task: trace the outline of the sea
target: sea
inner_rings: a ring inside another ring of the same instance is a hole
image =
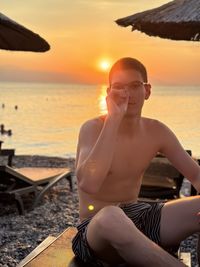
[[[4,142],[2,148],[14,148],[17,155],[37,155],[66,157],[75,157],[80,127],[86,120],[106,113],[106,105],[105,101],[106,91],[106,85],[63,84],[31,83],[14,83],[0,82],[0,124],[4,124],[5,129],[13,131],[11,136],[0,134],[0,139]],[[185,149],[191,149],[193,156],[200,158],[200,86],[166,86],[156,85],[152,87],[152,93],[150,99],[145,102],[143,110],[143,116],[157,119],[163,122],[174,132]]]

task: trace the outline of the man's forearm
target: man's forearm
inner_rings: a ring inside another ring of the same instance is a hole
[[[77,177],[79,182],[79,186],[85,191],[89,193],[93,193],[97,192],[100,188],[104,180],[105,179],[110,168],[113,157],[116,140],[118,130],[120,122],[117,118],[107,116],[105,120],[104,125],[98,138],[93,148],[83,163],[78,167],[77,172]]]

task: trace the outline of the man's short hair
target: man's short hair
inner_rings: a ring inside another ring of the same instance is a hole
[[[116,71],[121,70],[126,70],[133,69],[139,72],[142,76],[144,82],[148,82],[147,73],[145,66],[139,61],[137,59],[129,57],[125,57],[116,61],[111,68],[110,72],[109,73],[109,83],[111,83],[113,73]]]

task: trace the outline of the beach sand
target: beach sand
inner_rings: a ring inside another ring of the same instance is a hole
[[[18,215],[18,213],[15,205],[4,206],[0,205],[0,267],[14,267],[24,258],[49,235],[57,236],[69,226],[75,226],[78,221],[78,202],[77,187],[75,182],[75,189],[73,193],[70,190],[68,181],[63,179],[54,187],[51,190],[44,198],[40,206],[37,207],[33,210],[28,211],[23,215]],[[73,171],[74,169],[75,158],[66,158],[39,156],[36,155],[32,156],[27,155],[23,156],[15,156],[13,160],[13,167],[23,167],[27,166],[34,167],[70,167]],[[192,251],[192,267],[197,267],[196,246],[197,239],[195,234],[181,243],[181,251]],[[32,200],[27,198],[27,202]],[[0,164],[4,163],[1,160]]]

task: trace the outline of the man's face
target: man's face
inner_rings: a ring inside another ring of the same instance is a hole
[[[148,84],[144,83],[141,73],[135,70],[131,69],[129,70],[119,70],[113,73],[108,91],[113,90],[111,89],[120,90],[128,90],[129,94],[129,98],[127,111],[127,115],[136,115],[140,115],[144,102],[144,100],[149,98],[151,90],[151,88],[150,84]]]

